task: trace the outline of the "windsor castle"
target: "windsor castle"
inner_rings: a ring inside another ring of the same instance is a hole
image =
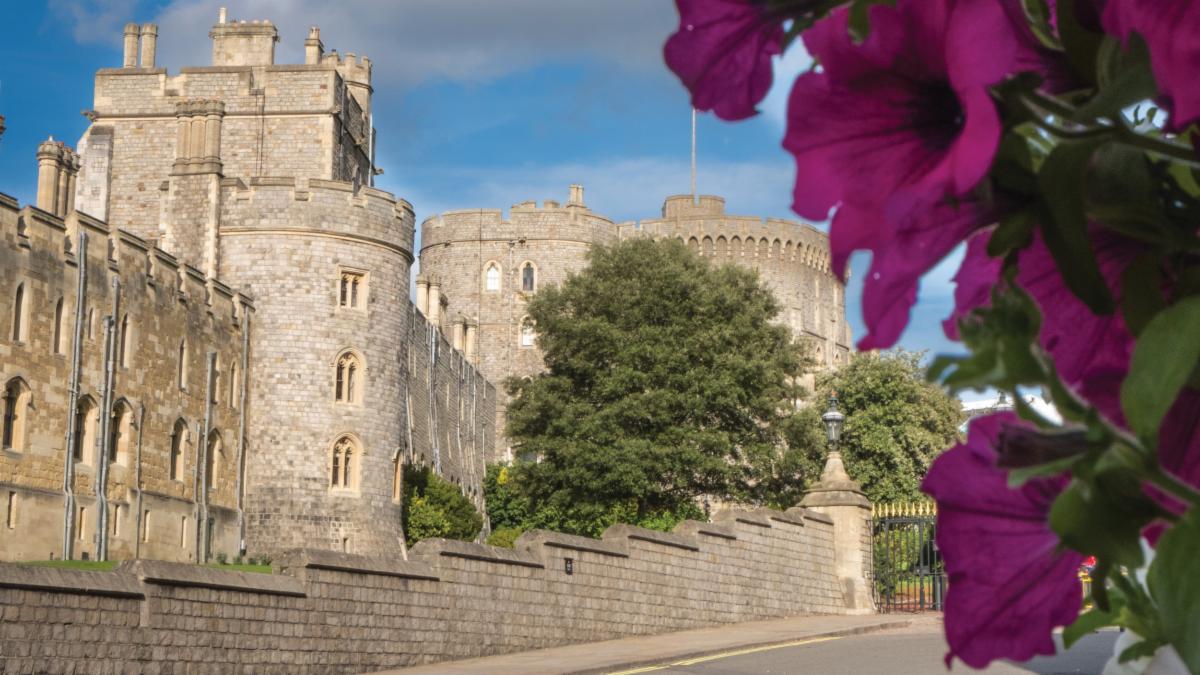
[[[414,251],[415,213],[410,203],[377,188],[370,59],[325,50],[317,27],[306,35],[304,64],[275,64],[278,29],[268,21],[229,21],[223,11],[212,31],[212,64],[171,73],[155,64],[158,30],[153,24],[125,26],[123,65],[97,71],[89,127],[74,148],[50,138],[37,149],[37,204],[24,206],[0,193],[0,382],[4,396],[0,458],[0,560],[147,558],[188,562],[305,547],[389,557],[402,554],[401,499],[405,468],[426,465],[454,484],[482,511],[485,464],[513,458],[504,433],[505,379],[533,375],[544,367],[524,305],[537,290],[582,269],[590,246],[631,237],[680,238],[706,259],[756,268],[783,307],[782,321],[811,345],[820,367],[830,368],[849,358],[851,339],[844,313],[844,286],[830,273],[827,236],[811,226],[791,221],[728,215],[719,196],[668,196],[659,217],[621,224],[587,208],[582,186],[570,186],[566,201],[521,202],[508,210],[464,210],[435,215],[422,222],[421,251]]]

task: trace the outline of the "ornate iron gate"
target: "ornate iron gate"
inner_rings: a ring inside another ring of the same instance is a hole
[[[946,577],[943,563],[936,544],[936,510],[933,502],[876,505],[873,511],[874,595],[877,608],[882,612],[903,612],[942,611],[946,588]]]

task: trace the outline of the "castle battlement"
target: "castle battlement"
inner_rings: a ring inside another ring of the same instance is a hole
[[[454,210],[428,217],[422,224],[422,245],[424,250],[458,240],[514,241],[523,243],[527,241],[557,241],[589,244],[614,240],[616,232],[612,220],[587,208],[583,201],[583,186],[572,185],[567,203],[563,204],[555,200],[544,200],[540,205],[534,199],[512,205],[506,220],[501,209],[482,209]]]

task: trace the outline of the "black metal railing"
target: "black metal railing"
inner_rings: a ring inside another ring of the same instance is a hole
[[[873,511],[873,588],[876,605],[880,612],[942,611],[947,586],[944,565],[936,544],[936,510],[933,503],[878,504]]]

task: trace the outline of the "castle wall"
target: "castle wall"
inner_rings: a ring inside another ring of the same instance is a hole
[[[513,550],[445,540],[426,540],[415,546],[408,561],[376,559],[318,551],[295,551],[275,559],[276,575],[253,574],[138,560],[106,573],[0,565],[0,649],[8,672],[85,673],[170,670],[201,662],[214,672],[247,669],[264,673],[351,673],[800,614],[845,612],[845,602],[834,574],[833,520],[796,507],[785,512],[764,510],[718,514],[718,523],[683,522],[670,534],[618,524],[599,540],[541,531],[524,533]]]
[[[30,389],[21,434],[9,448],[0,449],[0,508],[5,510],[0,560],[62,558],[65,514],[71,512],[73,555],[96,557],[100,502],[97,488],[106,439],[99,428],[100,412],[80,461],[71,461],[67,478],[67,432],[72,416],[69,402],[79,269],[85,256],[87,273],[80,350],[79,396],[103,410],[105,377],[111,361],[113,373],[112,410],[129,414],[119,426],[105,489],[109,557],[120,558],[139,556],[181,561],[195,560],[202,550],[196,523],[214,522],[210,550],[235,555],[239,545],[237,496],[241,382],[232,371],[243,359],[243,322],[251,312],[249,301],[128,233],[111,231],[105,224],[75,212],[63,220],[0,195],[0,387],[18,378]],[[174,477],[171,473],[172,439],[180,419],[189,432]],[[197,440],[209,437],[220,438],[210,489],[204,489],[207,444]],[[23,283],[23,339],[14,339],[13,324],[17,286]],[[215,404],[206,406],[208,352],[216,353]],[[118,302],[111,360],[106,357],[106,319],[111,316],[114,297]],[[186,338],[188,379],[181,389],[178,376],[180,344]],[[120,359],[121,325],[126,325],[126,358]],[[77,250],[80,231],[88,236],[86,255]],[[56,325],[58,299],[64,308]]]
[[[611,220],[595,214],[581,204],[561,206],[549,201],[542,206],[529,202],[513,206],[506,221],[499,210],[454,211],[430,218],[422,224],[421,264],[423,273],[438,282],[446,306],[441,313],[443,330],[451,333],[451,324],[466,319],[478,321],[477,345],[474,352],[479,370],[497,386],[496,437],[501,439],[489,461],[512,458],[503,437],[504,413],[509,399],[503,384],[508,378],[533,375],[545,369],[539,348],[521,344],[520,325],[527,315],[526,304],[537,288],[564,282],[568,275],[586,267],[586,254],[593,244],[613,242],[617,234]],[[528,262],[536,268],[536,287],[532,293],[522,290],[521,269]],[[500,289],[486,290],[485,272],[491,263],[500,266]]]

